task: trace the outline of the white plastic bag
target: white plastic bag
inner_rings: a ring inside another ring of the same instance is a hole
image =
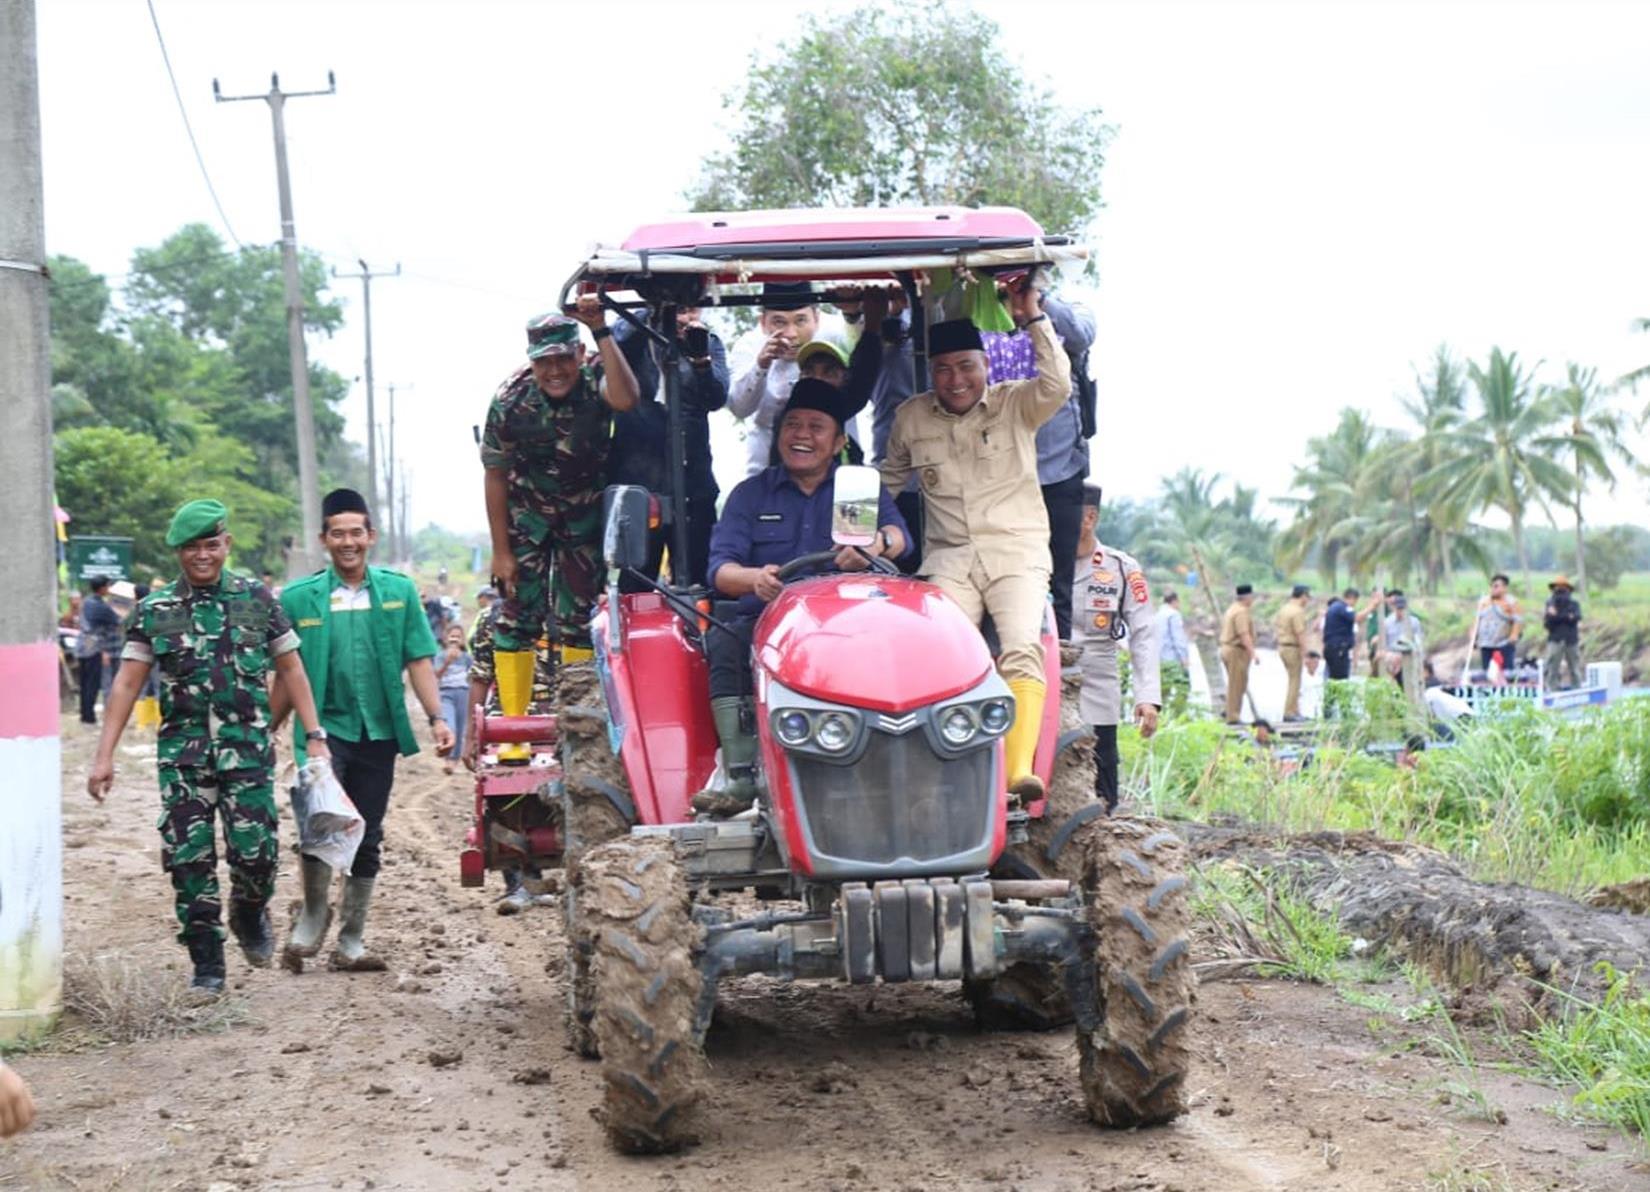
[[[340,784],[328,761],[312,758],[297,774],[296,782],[291,788],[291,799],[302,852],[324,862],[336,870],[348,870],[364,837],[365,828],[364,819]]]

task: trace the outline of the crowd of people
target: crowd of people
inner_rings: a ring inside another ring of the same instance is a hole
[[[448,772],[479,754],[467,711],[492,701],[508,716],[546,705],[554,670],[591,659],[590,618],[601,577],[600,501],[610,483],[670,490],[662,369],[675,367],[685,432],[685,499],[654,526],[646,564],[625,586],[648,586],[665,569],[673,519],[686,521],[686,557],[667,559],[675,583],[702,585],[727,602],[727,633],[708,634],[709,697],[721,750],[720,780],[692,799],[697,813],[724,817],[746,810],[758,794],[750,642],[757,616],[781,591],[780,567],[800,556],[833,550],[838,568],[919,570],[977,623],[991,618],[999,671],[1017,710],[1004,738],[1007,789],[1022,802],[1044,795],[1033,761],[1045,698],[1043,628],[1052,619],[1060,640],[1080,649],[1081,713],[1094,732],[1097,798],[1110,808],[1118,802],[1117,728],[1126,718],[1151,736],[1167,691],[1185,690],[1194,645],[1174,591],[1155,607],[1144,568],[1130,553],[1098,539],[1101,491],[1086,478],[1094,417],[1086,367],[1094,320],[1029,278],[997,295],[1015,330],[984,332],[969,318],[936,321],[926,332],[930,387],[917,393],[910,316],[899,293],[851,290],[831,295],[845,331],[822,335],[821,296],[805,285],[767,284],[757,325],[728,351],[690,307],[662,329],[612,323],[595,297],[528,322],[526,360],[493,395],[481,440],[494,584],[476,593],[481,612],[465,627],[454,601],[368,561],[377,537],[366,500],[348,488],[324,495],[320,543],[329,565],[279,588],[229,570],[230,512],[214,499],[191,500],[177,511],[165,535],[179,574],[122,607],[101,579],[73,607],[82,720],[94,724],[96,695],[118,659],[86,788],[101,801],[112,789],[116,744],[145,690],[158,695],[162,854],[197,993],[216,997],[225,982],[223,919],[250,965],[269,966],[277,953],[269,912],[277,862],[273,736],[295,716],[295,761],[328,768],[362,815],[365,835],[345,874],[303,852],[302,900],[279,958],[294,973],[321,952],[333,924],[332,892],[343,881],[331,968],[382,968],[365,938],[397,760],[419,749],[404,692],[409,685]],[[1314,618],[1311,591],[1298,586],[1276,617],[1277,648],[1288,676],[1284,720],[1299,720],[1303,674],[1347,678],[1364,640],[1372,673],[1420,685],[1425,634],[1401,591],[1343,592]],[[832,547],[832,478],[841,464],[864,460],[881,476],[874,541],[861,549]],[[1240,585],[1218,628],[1229,722],[1240,719],[1249,672],[1258,656],[1251,587]],[[1479,607],[1473,641],[1496,677],[1512,673],[1525,620],[1500,575]],[[747,419],[746,476],[720,505],[707,417],[723,407]],[[1577,682],[1579,605],[1561,575],[1545,610],[1550,652]],[[226,916],[218,880],[217,820],[231,880]],[[512,910],[527,904],[519,871],[506,881]],[[498,762],[526,761],[527,747],[504,744]],[[679,347],[667,357],[653,331]]]

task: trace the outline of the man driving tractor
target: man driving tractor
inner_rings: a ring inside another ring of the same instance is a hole
[[[751,806],[756,796],[755,767],[757,744],[751,710],[752,678],[750,654],[753,628],[763,609],[783,589],[780,566],[802,556],[832,548],[832,478],[846,440],[839,391],[826,381],[805,377],[797,381],[778,421],[780,462],[742,481],[731,493],[711,538],[709,573],[714,587],[725,596],[739,599],[739,613],[731,622],[732,634],[713,626],[706,637],[712,712],[722,751],[725,786],[698,792],[691,802],[695,810],[717,816],[731,816]],[[905,553],[909,540],[905,524],[887,491],[879,493],[878,536],[869,547],[846,547],[837,552],[836,565],[844,571],[868,567],[866,556],[895,559]]]
[[[906,401],[897,412],[880,470],[886,490],[900,492],[914,473],[925,498],[926,523],[922,552],[927,579],[947,593],[977,623],[989,612],[1001,644],[996,666],[1016,698],[1016,717],[1004,743],[1009,790],[1025,802],[1043,797],[1045,788],[1032,769],[1045,699],[1043,652],[1040,638],[1047,602],[1051,564],[1048,517],[1037,475],[1036,431],[1071,397],[1070,362],[1043,310],[1036,286],[1025,282],[1010,291],[1008,307],[1016,323],[1032,337],[1037,377],[987,386],[987,359],[979,329],[967,318],[938,323],[928,333],[933,388]]]

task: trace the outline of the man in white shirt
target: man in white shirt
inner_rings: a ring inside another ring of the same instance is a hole
[[[757,474],[769,465],[773,430],[800,373],[796,357],[802,346],[818,337],[846,346],[841,332],[823,325],[810,283],[765,283],[759,325],[744,334],[735,343],[729,355],[730,389],[726,408],[737,417],[749,421],[746,438],[747,476]],[[858,442],[858,437],[851,421],[847,433]]]

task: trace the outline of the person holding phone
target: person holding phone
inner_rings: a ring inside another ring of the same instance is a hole
[[[728,404],[729,372],[723,342],[702,322],[700,307],[682,307],[676,311],[675,328],[679,351],[676,367],[685,441],[685,493],[690,557],[684,561],[673,561],[672,574],[677,583],[703,584],[719,490],[712,464],[708,415]],[[664,404],[659,345],[639,328],[622,318],[614,326],[614,338],[636,377],[639,399],[635,409],[616,414],[609,456],[608,483],[640,485],[655,493],[669,494],[668,412]],[[657,579],[666,545],[672,541],[669,525],[662,525],[651,531],[647,576]],[[646,590],[646,585],[629,575],[621,577],[622,592]]]

